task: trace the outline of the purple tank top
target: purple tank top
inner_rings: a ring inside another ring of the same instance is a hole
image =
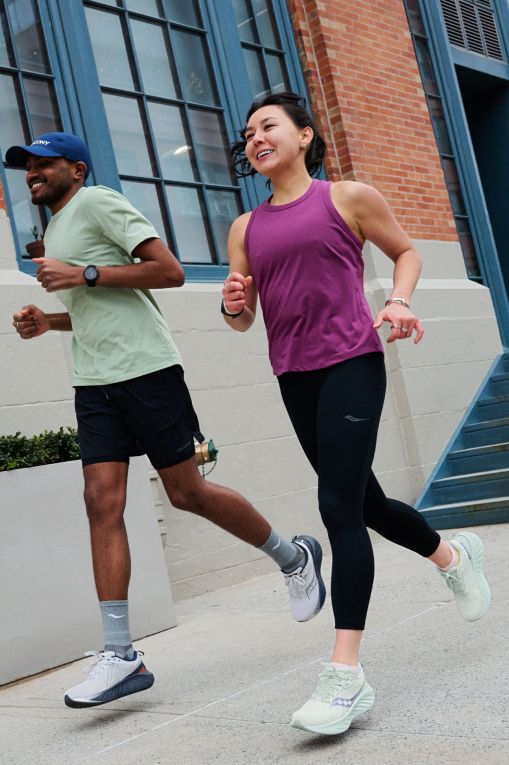
[[[313,180],[308,190],[298,199],[283,205],[270,205],[267,200],[253,210],[245,235],[245,243],[252,275],[258,290],[269,342],[269,355],[275,376],[290,371],[307,371],[323,368],[353,357],[371,352],[384,352],[377,331],[372,327],[373,321],[363,290],[364,265],[361,245],[335,208],[330,196],[330,182]]]

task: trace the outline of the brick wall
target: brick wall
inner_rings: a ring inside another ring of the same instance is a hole
[[[328,144],[327,174],[330,179],[355,179],[373,185],[384,194],[402,225],[412,238],[457,241],[457,235],[402,0],[293,0],[287,0],[314,114]]]

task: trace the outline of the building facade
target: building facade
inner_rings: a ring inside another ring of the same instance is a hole
[[[316,481],[298,447],[269,368],[262,320],[246,335],[228,331],[218,311],[221,284],[226,272],[226,237],[231,220],[268,196],[261,180],[236,180],[228,168],[227,152],[253,99],[267,92],[291,89],[306,95],[328,146],[326,178],[360,180],[379,188],[424,257],[423,275],[412,304],[426,328],[422,346],[400,343],[387,349],[389,385],[374,468],[388,494],[414,502],[471,402],[488,369],[507,344],[509,219],[503,208],[507,194],[509,151],[503,137],[509,126],[508,6],[503,0],[357,0],[73,0],[0,0],[0,152],[50,130],[64,129],[83,136],[91,148],[94,182],[120,190],[150,219],[186,268],[186,284],[183,289],[157,291],[157,298],[183,354],[186,375],[204,431],[220,445],[220,459],[213,478],[244,491],[284,534],[305,528],[325,538],[315,505]],[[28,302],[59,311],[57,298],[42,291],[33,277],[33,264],[25,256],[25,245],[45,230],[46,212],[30,204],[22,170],[0,163],[0,268],[2,377],[0,383],[0,433],[32,433],[74,423],[68,338],[57,334],[21,344],[9,324],[12,312]],[[252,551],[194,518],[168,510],[167,558],[177,598],[208,589],[212,570],[216,587],[262,571],[265,563]],[[391,288],[392,263],[373,246],[365,246],[366,291],[373,313],[379,310]]]

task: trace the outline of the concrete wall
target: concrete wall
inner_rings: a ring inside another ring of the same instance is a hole
[[[81,469],[79,461],[0,473],[0,503],[2,511],[2,534],[0,538],[0,608],[3,618],[0,636],[0,685],[81,657],[85,651],[102,648],[101,621],[94,587],[88,528],[82,494]],[[129,479],[126,524],[131,540],[132,577],[129,620],[134,640],[175,626],[176,620],[147,473],[147,462],[143,456],[133,460]]]
[[[186,284],[182,289],[154,292],[183,355],[187,379],[204,434],[213,438],[220,450],[219,462],[210,479],[243,492],[282,534],[290,535],[305,531],[326,539],[316,506],[316,478],[296,442],[268,361],[266,337],[261,316],[249,333],[235,333],[226,326],[219,312],[219,284]],[[412,304],[425,326],[426,335],[420,346],[401,342],[387,348],[388,388],[374,468],[388,494],[413,502],[480,383],[491,361],[501,350],[489,292],[466,278],[462,256],[456,242],[416,242],[424,258],[424,272]],[[1,382],[0,433],[22,432],[27,434],[74,423],[70,377],[69,337],[55,333],[32,341],[20,342],[9,322],[12,311],[30,301],[52,310],[60,310],[58,299],[45,293],[35,280],[14,269],[0,272],[0,351],[3,362]],[[163,503],[167,532],[166,555],[174,596],[178,599],[221,587],[269,570],[272,563],[247,546],[200,519],[175,510]],[[366,292],[374,315],[383,305],[391,286],[392,263],[374,247],[366,246]]]

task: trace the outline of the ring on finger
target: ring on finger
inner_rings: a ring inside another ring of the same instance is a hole
[[[407,333],[409,332],[409,328],[407,327],[403,327],[403,325],[400,329],[401,332],[403,333]]]
[[[400,325],[395,324],[391,324],[390,327],[392,329],[402,330],[402,326]]]

